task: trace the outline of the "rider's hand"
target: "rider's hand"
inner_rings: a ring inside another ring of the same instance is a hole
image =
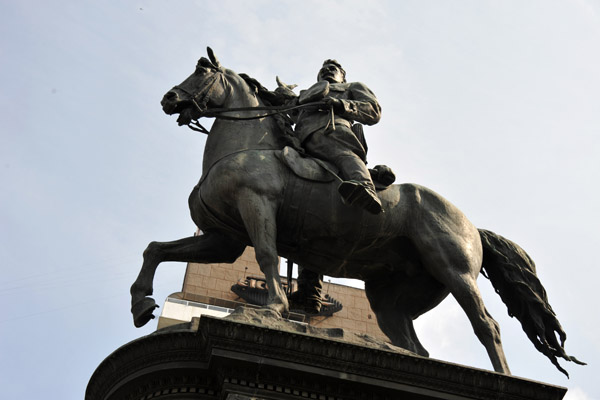
[[[344,106],[343,102],[339,99],[331,97],[327,97],[324,99],[324,103],[329,107],[333,107],[334,111],[337,112],[341,112],[344,110]]]

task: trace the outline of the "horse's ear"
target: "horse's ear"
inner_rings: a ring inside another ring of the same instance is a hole
[[[210,47],[207,47],[207,52],[210,59],[216,68],[220,68],[221,66],[220,62],[218,60],[215,55],[213,51]]]

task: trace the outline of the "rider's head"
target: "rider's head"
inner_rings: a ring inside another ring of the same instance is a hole
[[[346,73],[339,62],[333,59],[329,59],[324,61],[323,65],[318,74],[317,81],[327,81],[331,83],[346,83]]]

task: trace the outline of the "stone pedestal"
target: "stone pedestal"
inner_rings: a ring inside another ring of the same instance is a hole
[[[437,399],[500,399],[515,400],[534,399],[545,400],[562,399],[567,389],[528,380],[426,358],[404,352],[383,349],[380,344],[369,345],[370,338],[364,337],[365,345],[352,344],[342,340],[345,334],[342,330],[331,330],[328,335],[339,339],[312,335],[308,327],[300,325],[284,330],[261,325],[258,320],[254,323],[208,317],[202,317],[189,323],[163,329],[122,346],[101,363],[91,378],[86,391],[86,400],[196,399],[259,400],[283,399],[290,400],[310,399],[327,400],[399,399],[414,400]]]

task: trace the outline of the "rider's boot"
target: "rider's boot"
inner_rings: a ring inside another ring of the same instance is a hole
[[[338,192],[341,194],[342,198],[346,204],[358,206],[373,214],[378,214],[383,211],[382,204],[374,190],[368,185],[364,183],[352,180],[341,182],[338,188]]]
[[[290,303],[290,310],[296,310],[308,314],[317,314],[321,311],[322,301],[321,293],[322,291],[322,275],[307,269],[299,265],[298,272],[297,285],[298,289],[289,296],[288,299]]]
[[[321,311],[322,301],[318,298],[312,297],[303,291],[299,290],[291,294],[288,299],[290,306],[290,311],[299,311],[308,314],[317,314]]]

